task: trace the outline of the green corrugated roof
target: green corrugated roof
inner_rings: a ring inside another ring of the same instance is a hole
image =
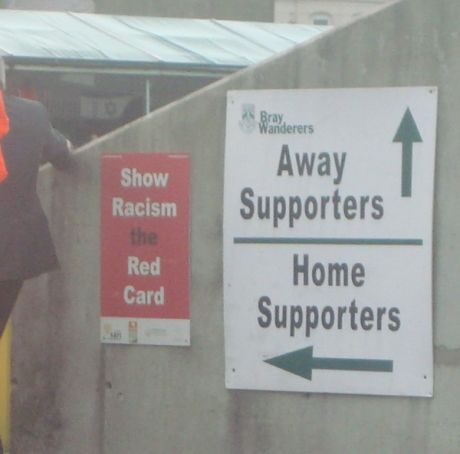
[[[0,52],[9,64],[36,65],[46,66],[124,68],[149,70],[166,68],[171,69],[221,71],[238,69],[258,62],[288,48],[311,39],[327,29],[323,27],[303,25],[192,19],[121,16],[56,12],[0,10]]]

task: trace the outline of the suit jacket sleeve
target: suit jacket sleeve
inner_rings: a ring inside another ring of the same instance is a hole
[[[48,120],[48,132],[45,144],[43,149],[42,158],[44,162],[49,162],[55,167],[62,170],[68,168],[70,164],[70,149],[68,140],[58,131],[52,127]]]

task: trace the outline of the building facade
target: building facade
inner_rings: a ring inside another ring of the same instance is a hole
[[[276,0],[274,10],[274,16],[275,22],[292,23],[301,23],[317,25],[324,25],[339,26],[359,17],[372,13],[395,0]]]
[[[5,8],[18,9],[67,11],[109,14],[167,17],[202,18],[210,18],[234,20],[291,23],[303,23],[307,24],[339,26],[361,16],[372,13],[395,0],[250,0],[193,0],[186,2],[175,0],[133,0],[129,2],[125,0],[0,0]]]

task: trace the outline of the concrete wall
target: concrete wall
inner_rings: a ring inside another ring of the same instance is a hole
[[[274,0],[190,0],[184,1],[178,0],[71,0],[1,0],[0,8],[63,11],[85,12],[107,14],[118,14],[165,17],[203,18],[272,22],[274,15]]]
[[[95,12],[94,0],[3,0],[3,4],[6,8],[13,9],[37,10],[60,11],[68,11],[90,13]]]
[[[13,363],[13,442],[18,454],[145,454],[358,453],[457,453],[460,422],[457,401],[460,378],[460,281],[457,274],[460,267],[460,205],[457,198],[460,178],[459,144],[460,140],[460,46],[460,3],[455,0],[406,0],[259,66],[244,71],[154,113],[79,152],[74,169],[66,175],[45,169],[39,187],[52,225],[62,263],[61,271],[28,283],[14,316]],[[222,284],[222,204],[226,93],[228,89],[409,86],[430,85],[439,86],[439,106],[434,219],[434,300],[435,384],[434,398],[401,398],[230,391],[225,389]],[[187,151],[192,157],[191,294],[192,346],[188,348],[99,345],[99,157],[104,153],[152,150]]]
[[[165,17],[208,18],[255,21],[273,21],[274,9],[274,0],[190,0],[186,1],[178,0],[133,0],[129,1],[123,0],[95,0],[96,8],[96,13],[111,14],[145,15]]]

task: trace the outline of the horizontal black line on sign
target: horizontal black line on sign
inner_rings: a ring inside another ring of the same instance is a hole
[[[423,246],[423,239],[387,238],[296,238],[286,237],[282,238],[272,237],[234,237],[234,244],[292,244],[331,245],[359,245],[382,246]]]

